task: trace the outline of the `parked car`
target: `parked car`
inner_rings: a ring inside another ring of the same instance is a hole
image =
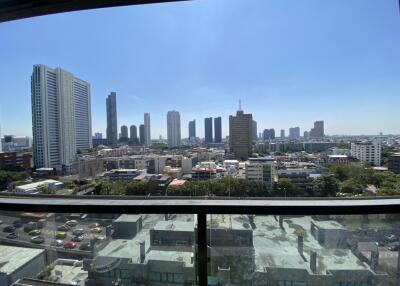
[[[3,228],[3,232],[8,233],[14,233],[16,231],[15,227],[11,226],[6,226]]]
[[[85,243],[83,243],[79,246],[79,250],[82,250],[87,251],[91,250],[91,247],[89,242]]]
[[[90,231],[93,233],[101,233],[102,231],[103,230],[99,227],[94,227],[96,228],[92,228]]]
[[[78,243],[71,241],[69,241],[64,244],[64,248],[68,249],[72,249],[76,248],[77,244]]]
[[[58,239],[54,240],[51,244],[51,246],[55,247],[59,247],[63,246],[64,242],[64,241],[60,239]]]
[[[388,247],[389,252],[390,251],[398,251],[400,249],[400,245],[398,244],[394,244]]]
[[[57,232],[55,236],[57,240],[58,239],[62,239],[66,238],[67,234],[66,232]]]
[[[71,233],[75,236],[80,236],[84,234],[84,230],[82,229],[76,229]]]
[[[18,238],[18,235],[15,233],[10,233],[5,237],[9,239],[14,239]]]
[[[78,222],[79,221],[74,220],[70,220],[65,223],[65,224],[70,227],[74,227],[77,226]]]
[[[40,244],[44,242],[45,241],[43,237],[41,236],[35,236],[33,237],[32,237],[30,241],[33,243]]]
[[[23,222],[20,220],[16,220],[13,222],[13,226],[16,228],[21,228],[23,226]]]
[[[91,229],[100,227],[101,225],[98,223],[93,223],[91,224],[90,224],[89,228]]]
[[[65,231],[63,232],[68,231],[71,230],[69,229],[71,228],[66,225],[61,225],[57,227],[57,230],[60,231]]]
[[[393,234],[388,234],[390,235],[385,235],[385,237],[384,237],[386,241],[390,242],[394,242],[398,241],[398,238]]]
[[[74,236],[72,239],[71,237],[71,241],[76,242],[80,242],[84,240],[84,237],[81,235],[77,235],[79,236]]]
[[[102,235],[96,235],[98,236],[94,236],[93,239],[95,240],[102,241],[107,239],[106,236]]]
[[[36,230],[31,230],[28,234],[31,236],[37,236],[41,234],[41,231],[38,229],[34,229]]]

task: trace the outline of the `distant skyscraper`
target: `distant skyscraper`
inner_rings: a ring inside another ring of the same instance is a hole
[[[194,119],[193,121],[189,121],[189,126],[188,124],[189,132],[189,140],[194,140],[196,137],[196,122]]]
[[[289,128],[289,139],[293,140],[301,138],[300,137],[300,128],[298,127],[291,127],[293,128]]]
[[[269,131],[270,135],[270,139],[275,139],[275,129],[273,128],[272,127]]]
[[[145,129],[143,124],[142,123],[139,127],[139,131],[140,143],[144,145],[145,143]]]
[[[117,143],[118,139],[118,135],[117,114],[116,94],[115,92],[111,92],[108,96],[106,100],[107,123],[107,128],[106,133],[109,144],[113,145]]]
[[[33,136],[33,155],[35,167],[52,167],[59,170],[64,169],[69,169],[78,149],[84,152],[92,147],[91,112],[90,85],[86,82],[75,77],[70,73],[60,68],[52,69],[43,65],[34,65],[31,81],[32,122]]]
[[[137,141],[137,127],[135,125],[131,125],[130,128],[130,140],[133,141]]]
[[[285,139],[285,131],[286,130],[282,129],[280,131],[280,139],[283,140]]]
[[[94,136],[95,139],[102,139],[103,138],[103,134],[98,132],[96,132]]]
[[[239,109],[236,114],[236,116],[229,116],[229,146],[230,152],[234,153],[234,154],[237,159],[245,160],[251,155],[252,151],[252,124],[253,126],[252,114],[244,114],[243,109],[242,111],[239,103]]]
[[[128,127],[126,125],[122,125],[121,127],[120,140],[123,141],[127,141],[128,139]]]
[[[151,144],[151,136],[150,119],[150,115],[149,113],[145,113],[144,116],[144,125],[145,139],[144,143],[146,147],[149,147]]]
[[[217,143],[221,143],[222,141],[222,124],[221,117],[218,117],[214,118],[214,142]]]
[[[252,137],[253,141],[257,141],[257,123],[254,119],[252,122]]]
[[[303,135],[304,139],[309,139],[310,137],[310,132],[306,131],[304,131]]]
[[[264,129],[263,132],[263,140],[269,140],[271,139],[270,134],[270,130],[268,129]]]
[[[180,115],[178,111],[169,111],[167,114],[167,133],[168,147],[171,148],[175,148],[180,146],[181,142],[181,132]]]
[[[311,130],[310,133],[310,137],[313,138],[323,138],[324,136],[324,121],[316,121],[314,122],[314,126]]]
[[[213,141],[212,130],[213,132],[212,123],[212,117],[208,118],[205,118],[205,143],[212,143]]]

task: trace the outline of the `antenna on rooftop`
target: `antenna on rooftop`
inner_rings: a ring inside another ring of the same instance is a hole
[[[237,110],[242,111],[242,104],[240,98],[239,101],[239,109]]]

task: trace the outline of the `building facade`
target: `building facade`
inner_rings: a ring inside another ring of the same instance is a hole
[[[393,172],[397,174],[400,174],[400,153],[395,153],[397,154],[392,154],[388,159],[388,170]]]
[[[144,144],[146,147],[150,147],[151,145],[151,134],[150,119],[150,115],[149,113],[145,113],[144,116]]]
[[[350,149],[351,156],[356,158],[362,162],[366,162],[370,163],[375,166],[380,166],[381,164],[381,143],[378,139],[374,141],[359,142],[355,142],[351,143],[351,151]]]
[[[108,96],[106,100],[107,123],[107,127],[106,132],[108,141],[110,145],[114,145],[117,143],[118,139],[118,135],[117,114],[116,92],[111,92]]]
[[[300,138],[300,128],[298,127],[291,127],[293,128],[289,128],[289,139],[291,140],[295,140]]]
[[[175,148],[180,146],[181,144],[181,132],[180,115],[178,111],[168,111],[167,116],[167,133],[168,147],[171,148]]]
[[[257,141],[257,123],[254,119],[252,122],[252,137],[253,141]]]
[[[140,144],[144,145],[145,143],[145,128],[143,124],[142,123],[139,127],[139,134],[140,140]]]
[[[218,117],[214,118],[214,142],[217,143],[221,143],[222,141],[222,122],[221,117]]]
[[[188,124],[189,132],[189,137],[188,135],[189,140],[193,141],[196,137],[196,121],[194,120],[190,121],[189,122],[189,126]]]
[[[121,127],[120,140],[123,141],[127,141],[128,139],[128,127],[126,125],[122,125]]]
[[[314,122],[314,126],[311,130],[309,134],[309,135],[311,138],[315,138],[320,139],[324,137],[324,121],[316,121]]]
[[[137,127],[135,125],[131,125],[130,128],[130,140],[133,141],[137,141]]]
[[[71,164],[78,150],[85,152],[92,147],[90,84],[76,78],[70,73],[60,68],[52,69],[43,65],[34,65],[31,80],[32,117],[33,137],[33,151],[34,165],[37,167],[51,167],[59,170],[66,169],[70,169]]]
[[[205,139],[205,143],[212,143],[213,141],[213,135],[212,137],[213,132],[212,121],[212,117],[208,117],[210,118],[205,118]]]
[[[252,152],[252,114],[245,114],[242,110],[238,110],[236,116],[230,116],[229,121],[229,149],[234,155],[236,159],[246,160],[250,156]]]

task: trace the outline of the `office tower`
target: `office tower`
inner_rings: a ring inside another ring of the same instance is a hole
[[[144,139],[145,139],[144,143],[146,147],[149,147],[151,144],[151,137],[150,120],[150,114],[148,113],[144,113]]]
[[[214,118],[214,142],[217,143],[221,143],[222,141],[222,124],[221,117],[218,117]]]
[[[314,126],[311,130],[309,136],[310,134],[310,138],[323,138],[324,136],[324,121],[316,121],[314,122]]]
[[[275,139],[275,129],[271,128],[269,131],[270,135],[270,139]]]
[[[272,139],[270,137],[270,130],[268,129],[264,129],[263,132],[263,140],[268,140]]]
[[[380,166],[381,164],[381,143],[378,139],[374,141],[356,142],[351,143],[351,151],[350,149],[351,156],[356,158],[362,162],[368,162],[375,166]]]
[[[196,137],[196,123],[194,119],[193,121],[189,121],[189,140],[193,141]]]
[[[144,145],[145,143],[145,129],[143,124],[142,123],[139,127],[139,135],[140,143]]]
[[[280,139],[283,140],[285,139],[285,131],[286,130],[282,129],[280,131]]]
[[[303,135],[304,139],[309,139],[310,137],[310,132],[306,131],[304,131]]]
[[[167,116],[167,135],[168,147],[171,148],[175,148],[180,146],[181,142],[181,130],[180,119],[180,115],[178,111],[168,111]]]
[[[52,69],[43,65],[34,65],[31,81],[32,122],[33,134],[33,154],[35,167],[51,167],[60,170],[65,170],[69,171],[72,163],[78,150],[84,152],[92,147],[91,112],[90,89],[90,84],[73,76],[73,74],[60,68]]]
[[[252,151],[252,114],[245,114],[241,108],[239,103],[239,109],[236,114],[236,116],[229,116],[229,147],[230,151],[234,154],[236,158],[241,160],[245,160],[251,155]]]
[[[116,92],[111,92],[108,96],[106,100],[107,123],[107,126],[106,133],[109,144],[113,145],[117,143],[118,139],[117,111],[116,96]]]
[[[258,137],[258,139],[262,140],[262,134],[263,133],[259,132]]]
[[[211,143],[213,142],[212,129],[212,117],[208,118],[205,118],[205,143]]]
[[[137,127],[135,125],[131,125],[130,128],[130,140],[133,141],[137,141]]]
[[[253,120],[252,123],[252,137],[253,141],[257,141],[257,122]]]
[[[289,139],[294,140],[300,138],[300,128],[298,127],[292,127],[290,128],[289,129]]]
[[[123,141],[127,141],[128,139],[128,127],[126,125],[122,125],[121,127],[120,140]]]

